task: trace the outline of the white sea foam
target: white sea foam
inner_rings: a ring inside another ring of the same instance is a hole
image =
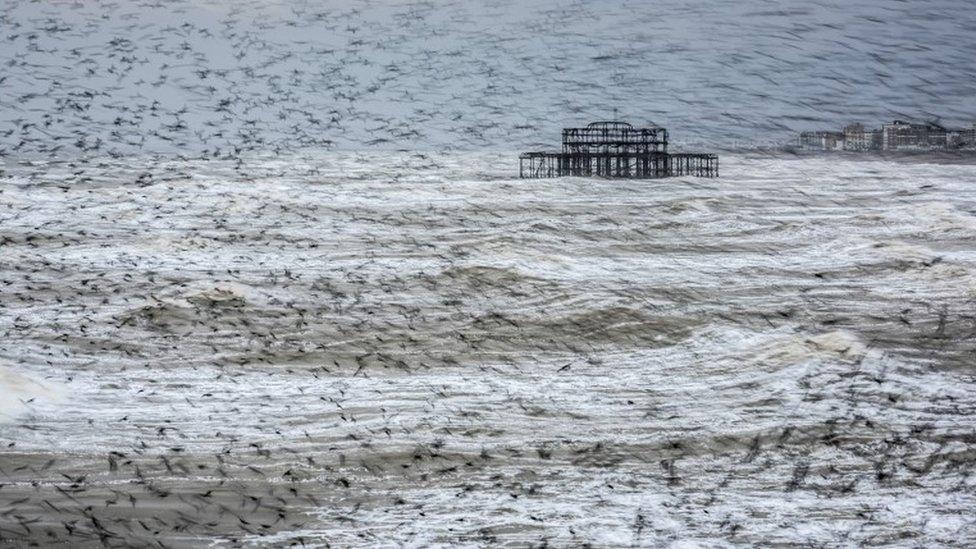
[[[16,371],[11,365],[0,362],[0,422],[12,422],[25,413],[29,412],[34,406],[58,401],[63,395],[58,385],[43,381]]]
[[[137,185],[111,162],[85,186],[5,185],[0,196],[0,273],[4,411],[17,418],[0,425],[4,485],[0,501],[14,502],[38,536],[66,537],[62,521],[76,519],[88,505],[101,522],[136,545],[153,537],[132,521],[146,513],[162,519],[160,539],[193,545],[244,536],[249,542],[354,545],[393,543],[430,546],[519,544],[655,546],[896,543],[906,534],[923,545],[975,541],[970,498],[973,324],[970,302],[974,285],[972,170],[956,166],[725,156],[722,178],[611,182],[585,179],[512,180],[512,154],[304,154],[273,160],[249,158],[245,184],[232,163],[184,162],[182,179]],[[126,169],[169,170],[133,157]],[[51,383],[65,386],[61,400],[48,399]],[[0,514],[0,527],[17,532],[12,516]],[[63,493],[81,476],[85,491]],[[47,177],[71,168],[52,163]]]

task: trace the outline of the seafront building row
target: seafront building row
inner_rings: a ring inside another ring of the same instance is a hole
[[[948,128],[936,123],[914,123],[896,120],[882,125],[881,129],[869,129],[858,123],[848,125],[841,131],[817,131],[801,133],[795,143],[797,147],[807,150],[852,151],[931,151],[976,150],[976,122],[969,129]]]

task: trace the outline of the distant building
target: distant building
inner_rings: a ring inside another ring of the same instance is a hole
[[[970,129],[949,129],[935,122],[915,123],[900,120],[896,120],[889,123],[883,124],[880,130],[868,129],[859,123],[849,124],[840,132],[826,131],[801,132],[796,144],[799,148],[807,150],[832,151],[842,150],[847,151],[927,151],[950,150],[976,150],[976,122]]]
[[[910,127],[910,124],[906,122],[896,120],[890,123],[882,125],[882,150],[892,150],[897,148],[897,136],[899,132],[909,131]]]
[[[876,130],[866,129],[860,122],[846,126],[844,129],[844,134],[843,149],[850,151],[861,151],[876,150],[881,148],[881,132]]]
[[[957,130],[949,130],[946,135],[947,145],[947,149],[958,149],[965,148],[968,144],[972,130],[962,129]]]
[[[820,131],[804,132],[800,135],[799,143],[800,148],[811,150],[841,150],[843,147],[844,137],[844,133],[840,132]]]
[[[957,150],[964,149],[976,149],[976,122],[971,129],[957,129],[949,130],[947,134],[947,145],[949,149]]]
[[[902,150],[918,151],[925,150],[943,150],[948,149],[948,130],[939,124],[931,123],[917,124],[897,120],[891,123],[882,126],[882,142],[883,150],[889,151]]]

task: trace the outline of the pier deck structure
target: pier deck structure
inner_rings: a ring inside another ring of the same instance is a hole
[[[541,178],[571,176],[644,179],[689,175],[703,177],[717,177],[719,173],[718,155],[707,153],[668,153],[668,130],[658,127],[636,128],[624,121],[593,122],[584,128],[565,128],[562,134],[562,150],[558,152],[523,152],[519,158],[519,178]]]

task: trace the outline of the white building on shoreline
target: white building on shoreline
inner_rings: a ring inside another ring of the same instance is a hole
[[[951,129],[934,122],[916,123],[897,120],[882,125],[881,129],[868,129],[859,123],[849,124],[841,132],[829,131],[802,132],[794,145],[804,150],[837,151],[931,151],[976,150],[976,122],[968,129]]]

